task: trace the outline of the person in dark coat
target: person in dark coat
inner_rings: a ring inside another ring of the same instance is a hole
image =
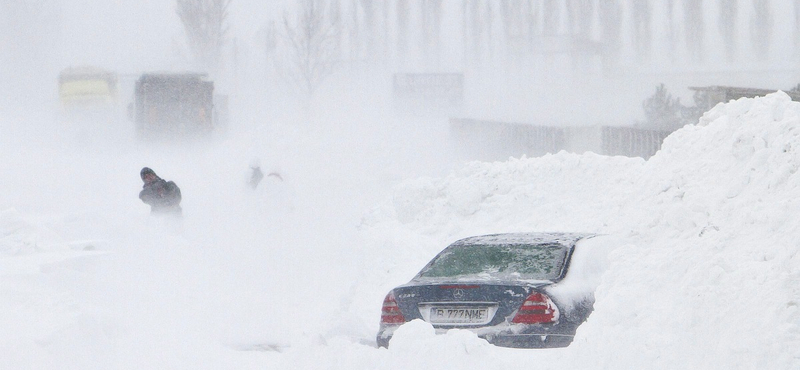
[[[265,176],[263,172],[260,167],[260,162],[258,158],[254,158],[250,163],[251,175],[248,183],[251,188],[256,189],[261,181]],[[270,172],[266,177],[274,177],[283,182],[283,180],[279,173],[275,172]]]
[[[250,179],[248,183],[249,184],[251,188],[256,189],[258,185],[264,177],[264,175],[259,166],[252,167],[251,165],[251,175]]]
[[[172,181],[166,181],[157,176],[153,170],[145,166],[140,172],[140,176],[143,182],[143,189],[139,194],[139,198],[145,203],[151,206],[151,213],[169,213],[181,215],[182,211],[180,206],[181,198],[181,193],[179,187]]]

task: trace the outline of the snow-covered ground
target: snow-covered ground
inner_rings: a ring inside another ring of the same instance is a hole
[[[685,127],[667,138],[660,153],[650,159],[559,153],[539,158],[511,158],[506,162],[460,164],[450,154],[444,123],[375,121],[380,117],[309,116],[241,133],[234,128],[219,140],[168,145],[136,143],[125,130],[97,137],[72,130],[32,113],[3,115],[0,120],[0,366],[4,369],[565,369],[800,369],[800,136],[800,105],[781,92],[764,98],[744,99],[714,108],[697,125]],[[393,287],[407,281],[439,250],[459,237],[509,231],[583,231],[613,234],[622,240],[597,291],[596,311],[580,329],[572,346],[563,349],[521,350],[494,347],[467,331],[455,330],[438,337],[424,322],[411,322],[398,329],[388,350],[374,347],[383,296]],[[136,196],[141,186],[137,172],[145,165],[182,187],[185,217],[180,221],[152,217]],[[281,172],[284,182],[268,178],[255,192],[245,186],[249,162],[257,156],[266,170]]]

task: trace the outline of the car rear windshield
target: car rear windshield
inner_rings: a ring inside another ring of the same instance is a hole
[[[439,254],[432,263],[420,272],[418,278],[441,278],[446,277],[464,279],[496,279],[509,278],[529,280],[554,280],[559,276],[564,264],[567,251],[565,246],[557,244],[505,244],[501,245],[467,245],[450,247]]]

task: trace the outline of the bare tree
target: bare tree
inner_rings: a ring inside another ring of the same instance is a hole
[[[524,48],[527,37],[526,33],[527,29],[525,23],[526,22],[524,7],[527,4],[522,0],[502,0],[500,3],[500,12],[502,24],[504,32],[506,50],[505,54],[513,59],[521,56],[525,52]]]
[[[598,49],[596,41],[592,40],[594,7],[594,1],[590,0],[567,0],[567,18],[568,32],[572,45],[572,49],[571,56],[573,68],[580,70],[590,69],[592,57],[597,53]]]
[[[482,43],[483,36],[485,29],[485,23],[482,17],[481,6],[481,0],[469,0],[470,21],[469,22],[471,30],[470,34],[471,46],[470,54],[472,54],[474,62],[480,62],[482,59],[482,52],[483,54]]]
[[[588,39],[592,31],[593,23],[594,1],[590,0],[567,0],[566,4],[568,31],[569,35],[577,36],[583,39]]]
[[[376,0],[359,0],[364,13],[364,20],[366,43],[366,51],[368,60],[374,59],[376,55],[376,47],[377,43],[376,38]]]
[[[382,30],[381,35],[382,39],[380,43],[380,56],[383,62],[387,61],[391,57],[390,32],[391,34],[390,15],[390,6],[389,2],[385,1],[384,2],[380,2],[382,11],[382,20],[381,24]]]
[[[488,0],[486,4],[486,9],[485,20],[483,25],[486,31],[487,46],[486,46],[488,57],[488,61],[490,64],[494,62],[495,55],[495,51],[493,27],[494,12],[492,4],[493,4],[492,0]]]
[[[183,24],[189,47],[197,63],[202,67],[211,72],[218,72],[221,65],[222,49],[226,41],[227,28],[226,21],[228,14],[228,7],[232,0],[177,0],[177,13]]]
[[[634,48],[639,59],[642,62],[649,59],[651,40],[651,10],[650,3],[646,1],[637,1],[633,3],[633,28],[633,42]]]
[[[773,18],[770,8],[770,0],[753,0],[754,12],[751,27],[751,38],[753,49],[756,53],[759,59],[767,59],[771,41]]]
[[[462,21],[461,25],[462,27],[461,31],[462,41],[462,61],[464,64],[468,63],[469,37],[468,32],[469,29],[468,24],[468,19],[469,9],[468,4],[469,4],[468,0],[462,1],[461,10]]]
[[[487,17],[482,5],[485,0],[464,0],[462,4],[463,30],[463,54],[465,63],[477,63],[481,61],[483,53],[483,45],[484,35],[486,28]]]
[[[579,26],[579,22],[577,18],[578,9],[579,5],[578,5],[576,0],[565,0],[565,5],[566,15],[565,19],[566,23],[567,34],[572,35],[577,33],[576,31]]]
[[[800,0],[794,0],[794,51],[795,59],[800,53]]]
[[[793,37],[794,43],[794,50],[795,56],[800,55],[800,0],[794,0],[794,39]]]
[[[442,15],[442,0],[422,0],[421,4],[422,26],[422,43],[424,56],[429,63],[432,60],[433,65],[438,67],[440,60],[440,39]]]
[[[330,0],[329,10],[330,24],[331,24],[334,41],[334,59],[341,59],[342,38],[344,25],[343,24],[342,14],[340,0]]]
[[[725,0],[719,0],[719,29],[724,43],[727,60],[731,62],[735,60],[736,50],[736,27],[738,12],[738,5],[737,1]]]
[[[528,50],[533,51],[535,39],[540,36],[540,24],[539,20],[540,16],[540,6],[538,1],[534,3],[532,0],[528,0],[526,15],[526,22],[528,29]]]
[[[594,2],[590,0],[581,0],[578,2],[579,6],[577,13],[578,24],[577,33],[583,38],[587,39],[591,37],[592,30],[594,25],[593,22],[594,18],[593,17],[595,9],[594,6]]]
[[[603,53],[603,67],[607,72],[614,68],[618,62],[621,46],[621,33],[622,7],[617,0],[606,0],[599,3],[599,16],[601,32],[601,36],[604,50]]]
[[[666,3],[667,32],[667,48],[669,57],[671,61],[675,61],[677,59],[678,31],[675,20],[675,13],[674,6],[676,0],[667,0]],[[721,0],[721,2],[725,2],[727,0]]]
[[[261,30],[262,37],[265,54],[264,54],[266,62],[267,70],[275,67],[277,49],[278,47],[278,32],[276,22],[273,19],[264,25]]]
[[[561,16],[560,12],[561,10],[559,2],[555,0],[543,0],[543,31],[544,35],[556,35],[559,31],[561,24]]]
[[[684,14],[686,44],[690,55],[695,62],[701,62],[704,57],[703,53],[705,28],[703,14],[703,4],[702,0],[683,0]]]
[[[353,61],[358,61],[361,57],[361,50],[362,42],[360,28],[360,24],[358,0],[351,0],[350,11],[350,15],[348,45],[350,53],[349,58]]]
[[[396,7],[396,13],[397,33],[396,46],[397,60],[402,65],[406,58],[408,43],[409,8],[408,0],[397,0]]]
[[[294,85],[298,87],[305,98],[310,99],[324,80],[332,74],[338,61],[336,57],[337,53],[336,46],[338,37],[335,32],[337,28],[326,8],[324,0],[302,0],[298,12],[292,21],[289,16],[284,15],[283,20],[289,54],[288,69],[285,74]]]

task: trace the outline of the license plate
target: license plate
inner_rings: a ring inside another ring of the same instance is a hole
[[[430,323],[436,323],[459,324],[477,324],[484,323],[489,321],[489,310],[485,307],[434,307],[430,309]]]

